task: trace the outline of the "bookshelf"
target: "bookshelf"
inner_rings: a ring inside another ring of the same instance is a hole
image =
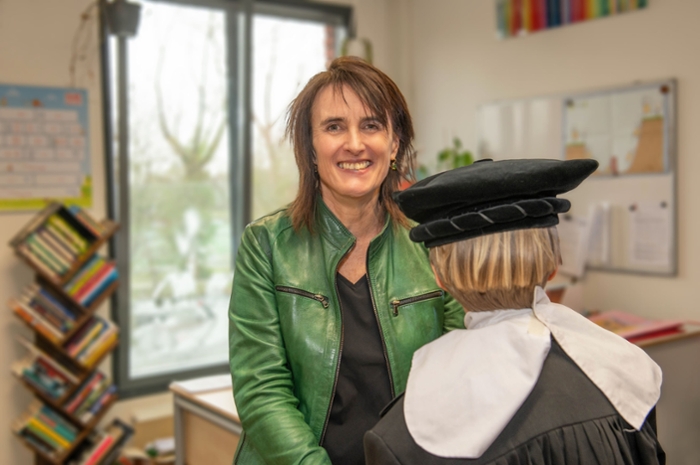
[[[16,317],[35,334],[33,340],[18,338],[19,342],[26,350],[26,356],[12,364],[12,375],[36,397],[23,415],[14,421],[13,432],[36,455],[36,465],[96,465],[113,463],[121,448],[134,432],[130,426],[117,419],[103,429],[96,426],[117,399],[116,387],[108,375],[98,369],[101,362],[118,344],[119,330],[115,324],[96,313],[97,308],[118,288],[118,273],[114,261],[99,254],[99,250],[118,229],[118,225],[110,220],[97,221],[79,207],[53,202],[36,215],[9,243],[16,255],[35,272],[36,279],[22,291],[21,295],[10,299],[8,305]]]

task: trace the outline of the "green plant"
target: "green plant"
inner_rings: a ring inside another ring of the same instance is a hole
[[[461,141],[457,136],[453,140],[453,145],[444,149],[438,153],[438,166],[437,164],[438,171],[442,171],[456,168],[472,164],[474,160],[473,154],[468,150],[464,149]]]

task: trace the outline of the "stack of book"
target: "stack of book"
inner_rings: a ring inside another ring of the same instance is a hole
[[[108,350],[117,339],[118,335],[118,329],[113,323],[97,315],[95,315],[72,336],[67,342],[64,347],[66,353],[72,358],[87,367],[92,367],[97,360]]]
[[[95,431],[88,439],[83,447],[75,453],[67,463],[67,465],[86,465],[109,464],[114,462],[117,458],[120,449],[133,434],[133,428],[116,418],[103,432]]]
[[[25,418],[21,419],[17,433],[26,441],[34,447],[50,457],[55,457],[62,454],[69,449],[76,439],[79,431],[76,427],[66,420],[57,412],[40,402],[36,402],[30,406],[28,414]]]
[[[87,307],[113,283],[117,280],[118,274],[115,263],[97,255],[93,255],[83,266],[68,283],[64,285],[63,289],[70,297],[80,303],[83,307]]]
[[[19,337],[18,341],[29,350],[28,356],[21,360],[13,364],[12,369],[13,373],[47,398],[53,400],[62,399],[68,392],[81,381],[72,372],[35,346],[24,338]]]
[[[105,405],[115,397],[116,393],[116,387],[102,372],[96,371],[91,374],[78,388],[64,404],[63,409],[75,418],[79,419],[82,423],[86,424],[100,412]]]
[[[14,312],[50,340],[58,342],[74,327],[77,317],[76,313],[58,297],[47,289],[35,284],[31,284],[25,288],[24,292],[20,298],[10,300],[10,305]]]
[[[34,229],[26,233],[17,243],[13,244],[23,255],[45,274],[54,280],[58,280],[68,272],[76,261],[99,236],[94,234],[80,221],[76,222],[69,219],[71,215],[63,215],[60,209],[51,214],[40,224]]]

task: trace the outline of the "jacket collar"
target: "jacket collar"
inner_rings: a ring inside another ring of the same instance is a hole
[[[316,225],[318,229],[318,233],[326,240],[339,249],[343,249],[354,243],[356,239],[353,234],[349,231],[327,206],[320,195],[317,195],[316,202]],[[385,219],[385,223],[379,235],[371,240],[370,250],[374,249],[386,240],[387,232],[390,228],[391,220],[387,212]]]

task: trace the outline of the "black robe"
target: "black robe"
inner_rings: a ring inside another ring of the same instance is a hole
[[[364,435],[364,445],[367,465],[468,465],[665,465],[665,454],[657,440],[654,410],[650,413],[641,430],[637,431],[622,418],[605,396],[567,355],[553,338],[551,348],[545,361],[539,378],[529,396],[491,446],[478,459],[444,458],[430,454],[414,442],[407,428],[404,416],[403,397],[394,400],[376,426]]]

